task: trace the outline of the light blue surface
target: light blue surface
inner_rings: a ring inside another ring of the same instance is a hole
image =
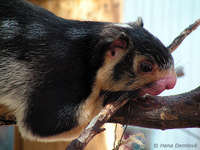
[[[10,126],[12,127],[0,127],[0,150],[13,150],[13,146],[14,138],[13,140],[14,134],[14,127]]]

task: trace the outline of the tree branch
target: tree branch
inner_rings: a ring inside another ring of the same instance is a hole
[[[131,125],[143,127],[160,129],[164,130],[165,129],[179,128],[200,127],[200,87],[196,88],[196,89],[189,92],[172,96],[167,96],[163,97],[159,96],[148,96],[145,98],[139,98],[133,101],[130,101],[116,112],[108,121],[109,122],[124,124],[126,124],[127,122],[127,118],[131,116],[131,119],[129,120],[128,125]],[[130,115],[127,111],[130,105],[131,105],[131,110]]]
[[[80,149],[80,150],[84,149],[93,137],[99,133],[105,130],[106,129],[101,129],[102,125],[105,124],[112,115],[117,112],[118,108],[119,109],[125,104],[129,101],[126,94],[124,95],[123,95],[116,101],[112,103],[106,105],[97,116],[92,119],[82,134],[76,139],[70,143],[66,149],[67,150],[75,150]]]
[[[200,19],[199,19],[195,21],[196,22],[192,24],[187,28],[183,31],[181,33],[178,37],[176,37],[172,43],[167,47],[171,53],[177,49],[178,47],[186,37],[200,25]]]

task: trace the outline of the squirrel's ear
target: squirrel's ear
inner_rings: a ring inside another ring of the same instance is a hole
[[[139,18],[134,22],[129,23],[129,25],[133,27],[134,26],[139,26],[143,27],[144,26],[143,19],[141,17],[137,17]]]
[[[113,26],[109,26],[104,29],[101,35],[103,40],[99,43],[104,44],[101,46],[106,47],[107,51],[109,49],[117,48],[126,49],[128,48],[130,44],[130,40],[129,35],[126,34],[128,34],[124,28],[124,27],[116,25],[111,25]]]
[[[100,42],[98,46],[98,49],[101,51],[103,51],[107,54],[105,55],[110,57],[108,58],[113,58],[111,59],[117,58],[121,56],[121,53],[125,53],[128,48],[129,48],[130,44],[130,39],[123,27],[116,25],[111,25],[113,26],[106,27],[103,31],[101,35],[102,36],[102,40]],[[98,53],[98,50],[97,51]]]
[[[126,52],[124,51],[127,47],[127,42],[124,40],[116,39],[116,40],[112,42],[109,48],[106,53],[106,55],[110,57],[111,58],[115,58],[119,56],[120,55],[122,55],[120,54]]]
[[[117,39],[116,40],[111,43],[113,44],[111,44],[109,49],[119,48],[124,49],[128,48],[127,47],[127,42],[125,40]]]

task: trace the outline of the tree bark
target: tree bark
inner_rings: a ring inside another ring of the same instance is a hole
[[[143,127],[160,129],[165,130],[163,129],[183,128],[187,128],[200,127],[200,87],[196,88],[196,89],[189,92],[172,96],[163,96],[165,97],[158,96],[148,96],[145,98],[139,98],[135,100],[131,101],[127,103],[116,112],[108,121],[109,122],[124,124],[132,125],[137,126]],[[129,113],[128,111],[128,107],[130,111]]]

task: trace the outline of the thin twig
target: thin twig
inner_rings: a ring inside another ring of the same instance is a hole
[[[113,149],[114,149],[116,144],[117,138],[117,124],[115,124],[114,137]]]
[[[119,109],[128,102],[127,94],[124,94],[116,101],[112,103],[106,105],[97,116],[93,118],[82,134],[76,139],[70,143],[66,149],[67,150],[83,150],[93,137],[99,133],[105,130],[100,128],[102,127],[102,125],[107,122],[110,117]]]
[[[200,19],[199,19],[195,21],[196,22],[192,24],[182,32],[181,33],[178,37],[176,37],[172,43],[167,47],[170,51],[171,53],[175,51],[185,38],[193,31],[200,25]]]
[[[126,124],[120,139],[117,145],[114,149],[114,150],[118,150],[121,145],[123,137],[126,131],[131,118],[132,118],[132,111],[131,110],[133,101],[130,101],[130,104],[128,110],[129,117],[127,119]]]

